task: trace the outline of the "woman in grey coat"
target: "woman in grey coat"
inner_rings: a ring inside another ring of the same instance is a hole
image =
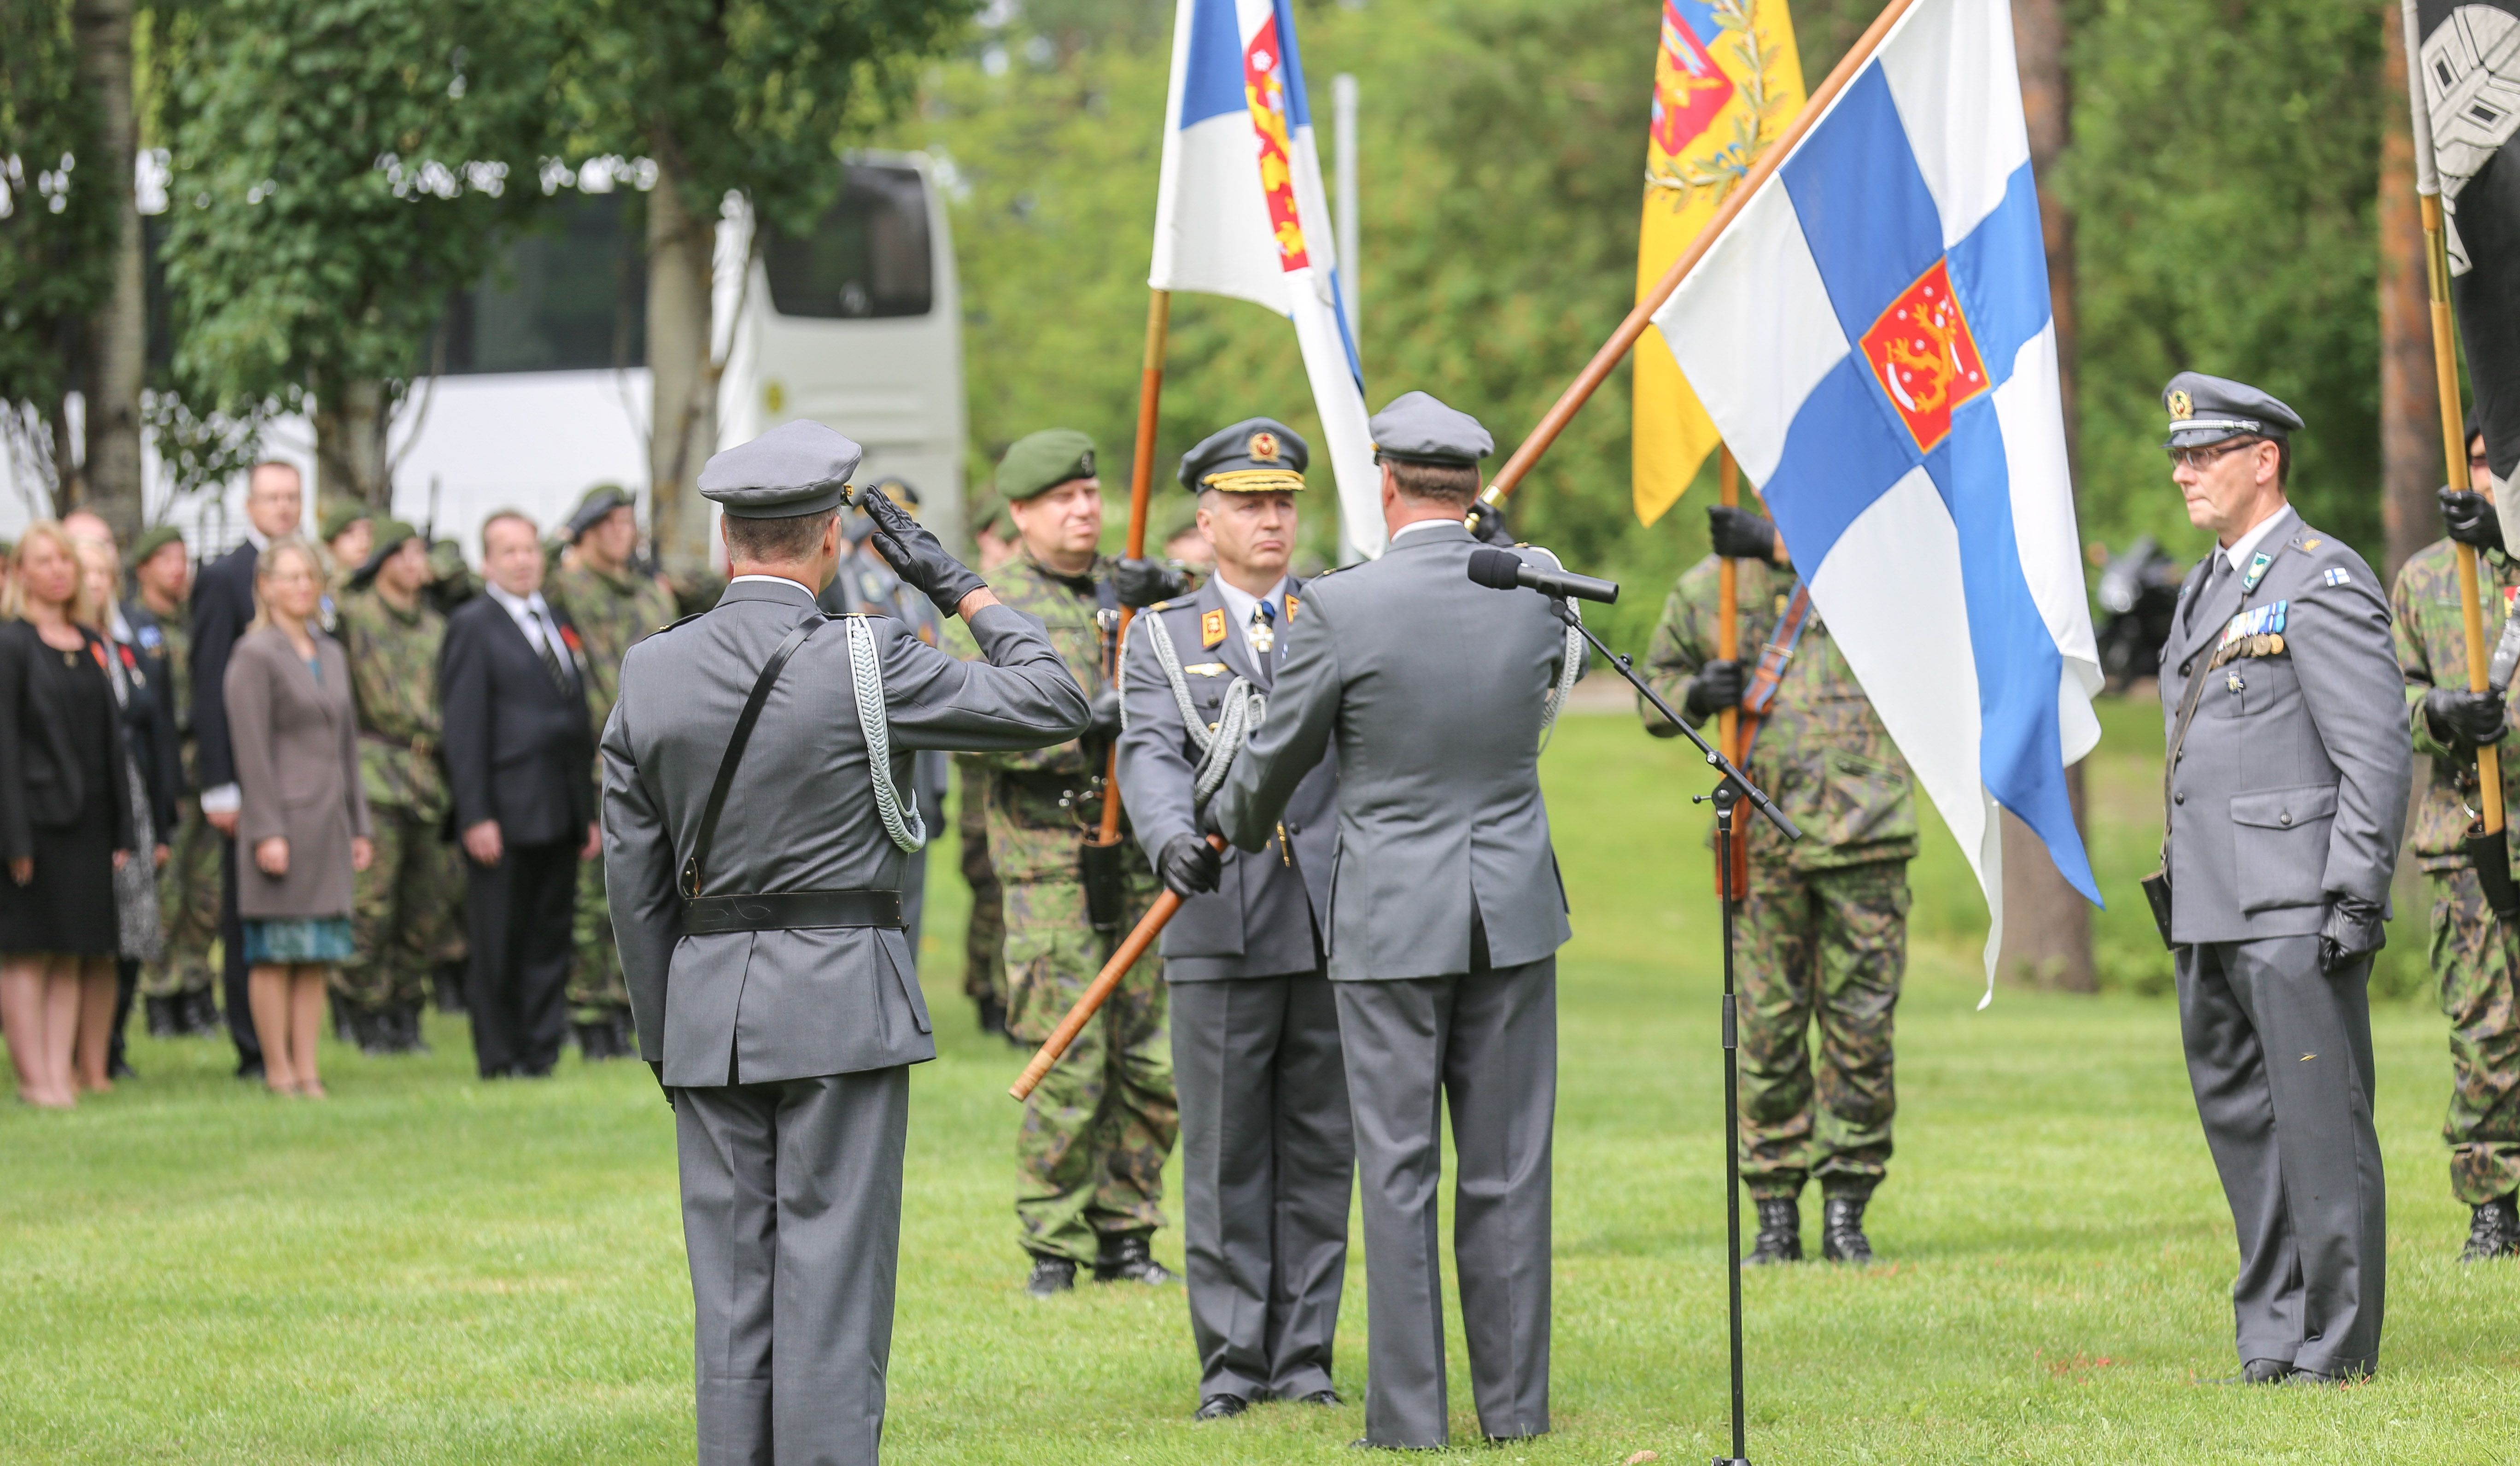
[[[315,1059],[331,968],[351,955],[352,874],[372,859],[371,829],[359,774],[351,685],[343,649],[315,624],[324,580],[318,559],[305,541],[290,537],[274,542],[256,561],[254,586],[257,615],[232,655],[223,682],[242,802],[237,837],[241,855],[238,894],[254,1025],[263,1038],[267,1086],[276,1093],[325,1098]]]

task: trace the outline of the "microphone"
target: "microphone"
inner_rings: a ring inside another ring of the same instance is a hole
[[[1483,546],[1472,551],[1467,567],[1468,579],[1495,589],[1530,588],[1552,597],[1568,597],[1608,604],[1617,601],[1620,586],[1615,582],[1559,571],[1551,571],[1534,567],[1509,551],[1492,546]]]

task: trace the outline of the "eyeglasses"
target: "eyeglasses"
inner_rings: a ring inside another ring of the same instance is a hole
[[[2201,472],[2227,454],[2255,446],[2264,439],[2251,438],[2237,441],[2230,441],[2203,447],[2169,450],[2169,457],[2174,467],[2184,466]]]

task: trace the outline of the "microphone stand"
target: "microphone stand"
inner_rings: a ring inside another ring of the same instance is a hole
[[[1745,800],[1789,840],[1800,840],[1801,832],[1762,790],[1644,682],[1627,656],[1613,653],[1582,620],[1563,598],[1548,597],[1551,612],[1575,630],[1629,683],[1701,751],[1706,763],[1721,775],[1712,794],[1692,796],[1692,802],[1713,802],[1717,821],[1721,896],[1724,982],[1721,1014],[1725,1100],[1724,1145],[1727,1180],[1729,1325],[1732,1454],[1714,1459],[1713,1466],[1749,1466],[1745,1452],[1738,1134],[1737,1013],[1734,981],[1734,938],[1737,909],[1743,893],[1732,890],[1732,861],[1722,853],[1728,850],[1737,807]]]

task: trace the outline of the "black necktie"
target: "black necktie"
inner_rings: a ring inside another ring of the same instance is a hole
[[[528,612],[538,631],[537,647],[546,670],[556,688],[564,700],[574,692],[573,684],[555,648],[558,640],[557,633],[551,622],[540,613],[529,608]]]

